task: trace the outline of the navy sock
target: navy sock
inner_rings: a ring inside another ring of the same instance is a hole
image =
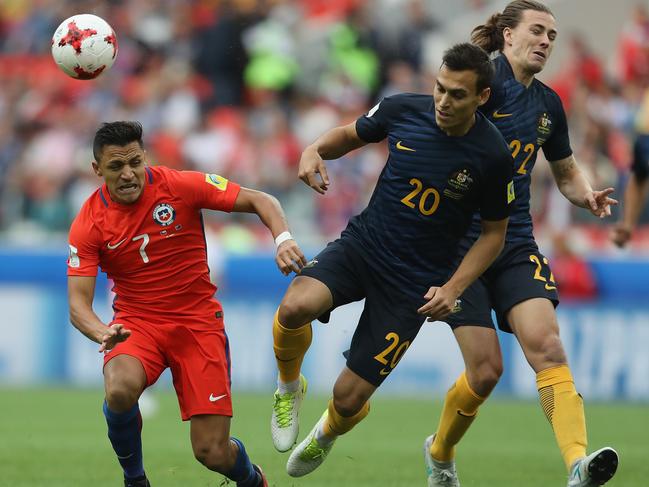
[[[237,487],[256,487],[260,485],[261,481],[261,477],[253,467],[242,442],[234,437],[229,438],[238,446],[238,453],[234,464],[231,470],[224,475],[237,483]]]
[[[104,401],[103,410],[108,427],[108,435],[119,462],[123,469],[126,478],[133,479],[144,475],[141,435],[142,421],[137,402],[132,409],[123,413],[116,413],[108,409],[106,401]]]

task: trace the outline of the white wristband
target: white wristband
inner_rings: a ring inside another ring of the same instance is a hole
[[[291,240],[294,239],[289,231],[285,231],[281,233],[275,238],[275,243],[278,248],[284,241]]]

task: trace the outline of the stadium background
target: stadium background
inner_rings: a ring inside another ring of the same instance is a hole
[[[508,2],[480,0],[298,0],[113,1],[3,0],[0,4],[0,304],[0,396],[20,410],[41,386],[56,387],[54,395],[86,389],[100,398],[100,358],[95,347],[68,323],[65,285],[66,232],[81,203],[99,183],[90,168],[92,135],[101,121],[133,118],[143,123],[150,163],[222,174],[232,180],[276,195],[285,207],[295,237],[310,257],[340,232],[349,217],[364,207],[385,159],[385,146],[376,144],[328,164],[332,185],[327,197],[318,196],[295,178],[301,149],[330,127],[351,121],[385,95],[401,91],[429,92],[443,50],[454,42],[466,40],[471,29]],[[613,412],[636,406],[645,440],[640,455],[647,457],[649,382],[649,227],[641,226],[627,250],[614,249],[607,236],[615,218],[603,222],[573,208],[556,192],[547,165],[539,156],[532,191],[536,234],[543,252],[550,257],[563,300],[559,313],[562,333],[578,388],[588,402],[598,401]],[[556,13],[560,32],[553,55],[540,78],[559,92],[568,113],[573,150],[596,187],[615,186],[620,199],[630,165],[630,145],[635,130],[649,131],[649,120],[635,122],[649,79],[649,5],[641,1],[570,0],[546,2]],[[207,213],[206,218],[210,266],[222,300],[232,345],[234,390],[242,395],[272,392],[275,378],[270,322],[275,308],[289,281],[273,268],[273,242],[261,224],[244,216]],[[439,399],[463,367],[449,328],[438,323],[427,325],[378,396],[416,401]],[[50,36],[64,17],[83,12],[103,16],[117,32],[120,53],[112,69],[94,82],[73,81],[56,69],[49,55]],[[313,392],[327,394],[344,361],[341,354],[348,344],[360,307],[354,304],[335,312],[330,326],[317,326],[304,369]],[[536,400],[534,376],[510,336],[502,336],[506,372],[496,392],[502,400]],[[99,278],[96,300],[102,318],[110,315],[110,284]],[[154,394],[168,402],[170,380],[163,377]]]

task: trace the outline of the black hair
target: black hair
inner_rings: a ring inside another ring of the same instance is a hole
[[[143,132],[142,125],[136,121],[117,121],[102,124],[95,134],[93,144],[93,155],[96,161],[99,161],[103,148],[108,145],[125,146],[133,142],[138,142],[139,146],[143,149],[142,132]]]
[[[444,64],[452,71],[463,71],[468,70],[473,71],[477,74],[476,88],[476,92],[479,93],[490,86],[494,75],[494,69],[489,57],[485,50],[475,45],[468,43],[461,43],[453,46],[445,51],[442,59]]]
[[[504,47],[504,37],[503,32],[504,28],[508,28],[512,29],[516,28],[521,21],[525,11],[529,10],[547,13],[554,16],[551,10],[545,5],[537,1],[529,0],[514,0],[507,5],[502,13],[495,13],[483,24],[475,27],[471,33],[471,42],[483,48],[489,53],[496,51],[502,51]]]

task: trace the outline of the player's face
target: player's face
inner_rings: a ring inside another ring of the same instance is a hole
[[[510,63],[525,72],[535,74],[542,71],[552,51],[557,34],[554,17],[548,13],[531,10],[523,11],[521,22],[513,29],[505,28],[503,32],[505,40],[505,49]]]
[[[435,102],[435,115],[438,126],[450,135],[461,135],[467,131],[473,123],[473,117],[478,107],[486,102],[491,91],[488,87],[481,92],[477,92],[477,74],[471,70],[457,71],[450,70],[446,65],[442,65],[437,77],[433,94]]]
[[[131,204],[137,201],[143,190],[145,178],[145,153],[136,140],[125,146],[110,145],[104,146],[99,161],[93,162],[93,168],[96,174],[103,178],[113,201],[122,204]]]

